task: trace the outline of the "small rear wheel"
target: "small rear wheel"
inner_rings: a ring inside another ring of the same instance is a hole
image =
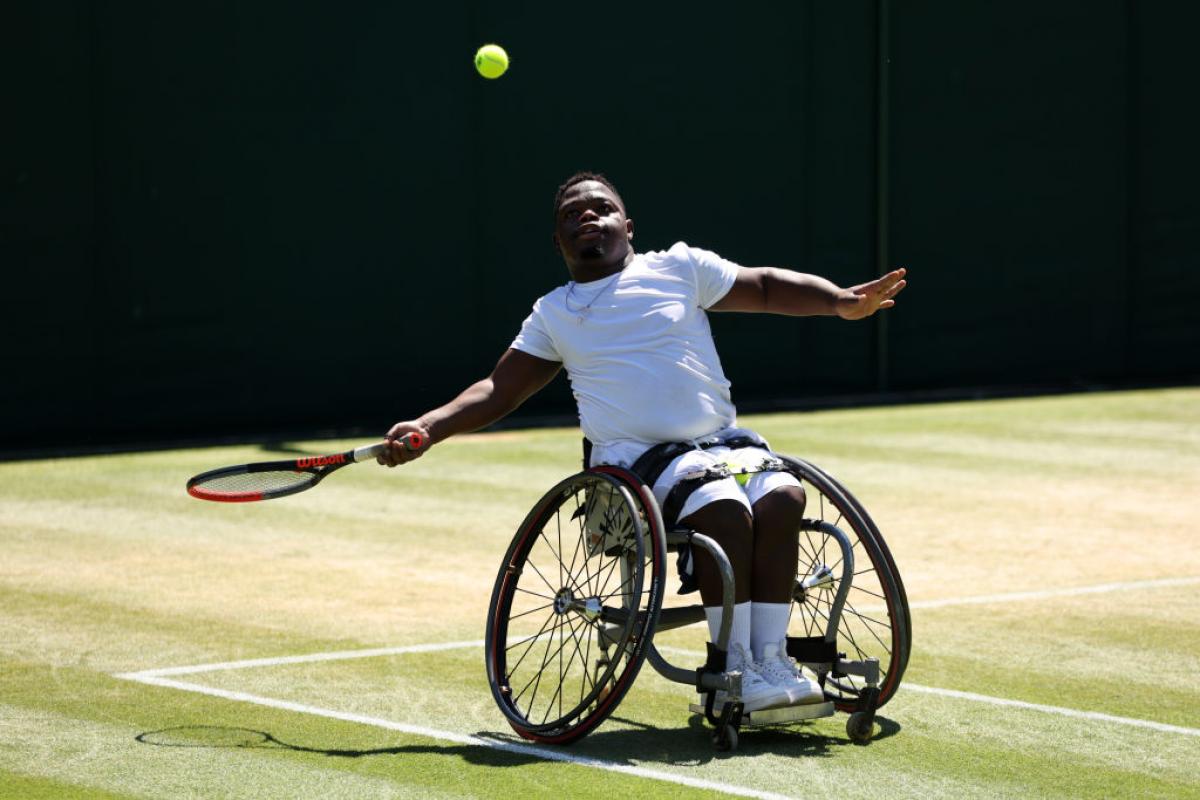
[[[737,749],[738,743],[738,730],[732,725],[727,724],[720,729],[712,733],[712,739],[715,749],[722,752],[731,752]]]
[[[846,731],[850,740],[856,744],[866,744],[870,742],[874,732],[873,716],[863,712],[854,712],[849,715],[846,724]]]
[[[600,724],[618,705],[641,667],[659,615],[665,578],[665,535],[643,508],[644,498],[620,478],[600,471],[585,471],[560,482],[535,505],[515,535],[499,571],[493,590],[486,640],[488,678],[496,703],[518,735],[536,741],[563,745],[579,739]]]

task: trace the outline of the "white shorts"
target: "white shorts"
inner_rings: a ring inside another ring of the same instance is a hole
[[[773,490],[786,486],[801,486],[795,476],[787,472],[753,472],[746,479],[744,485],[732,476],[703,483],[690,494],[675,520],[663,520],[668,526],[686,518],[707,505],[720,500],[733,500],[739,502],[750,512],[757,501]],[[733,450],[721,445],[704,450],[690,451],[672,461],[655,483],[652,490],[661,508],[671,490],[688,473],[723,464],[736,471],[739,466],[753,468],[772,457],[768,450],[758,447],[746,447]]]
[[[718,446],[690,451],[674,459],[663,471],[652,488],[661,508],[672,488],[689,473],[725,463],[736,472],[739,466],[754,468],[771,455],[764,439],[748,429],[731,427],[699,440],[716,439],[726,440],[744,436],[762,442],[763,447],[745,447],[734,450],[724,446]],[[677,520],[663,520],[668,527],[709,504],[721,500],[734,500],[742,504],[751,514],[753,504],[773,490],[785,486],[799,487],[800,483],[790,472],[755,472],[746,479],[744,487],[737,479],[730,477],[701,484],[686,500]],[[622,442],[610,446],[593,448],[590,464],[612,464],[628,468],[651,445],[635,442]]]

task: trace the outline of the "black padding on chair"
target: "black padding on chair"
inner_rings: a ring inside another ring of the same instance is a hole
[[[700,693],[712,691],[701,686],[701,676],[706,673],[711,674],[720,674],[725,672],[727,663],[727,652],[718,648],[713,642],[706,642],[707,652],[706,662],[696,670],[696,687]]]
[[[828,642],[822,637],[787,637],[787,654],[797,661],[811,663],[834,663],[839,656],[836,646],[836,642]]]

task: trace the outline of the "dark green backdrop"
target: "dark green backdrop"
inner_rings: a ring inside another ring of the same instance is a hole
[[[605,171],[623,191],[643,250],[686,240],[748,265],[777,264],[817,272],[846,285],[869,278],[885,263],[909,266],[913,285],[886,320],[860,323],[715,315],[714,326],[736,397],[743,404],[885,390],[1194,379],[1200,373],[1198,123],[1192,48],[1200,7],[1189,2],[848,2],[568,5],[466,2],[433,4],[26,2],[1,11],[7,105],[0,157],[5,386],[0,404],[0,445],[91,443],[356,426],[379,429],[445,400],[490,368],[537,297],[568,277],[550,245],[550,205],[556,183],[580,167]],[[514,58],[510,74],[495,82],[474,75],[470,55],[484,41],[501,42]],[[563,380],[526,405],[526,413],[565,413],[572,404]]]

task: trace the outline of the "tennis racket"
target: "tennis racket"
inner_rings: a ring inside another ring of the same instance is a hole
[[[302,457],[290,460],[253,463],[219,468],[196,475],[187,481],[187,492],[195,498],[221,502],[251,502],[287,496],[312,488],[331,473],[347,465],[374,458],[387,447],[386,441],[335,454]],[[409,433],[400,439],[410,451],[420,449],[425,440],[420,433]]]

